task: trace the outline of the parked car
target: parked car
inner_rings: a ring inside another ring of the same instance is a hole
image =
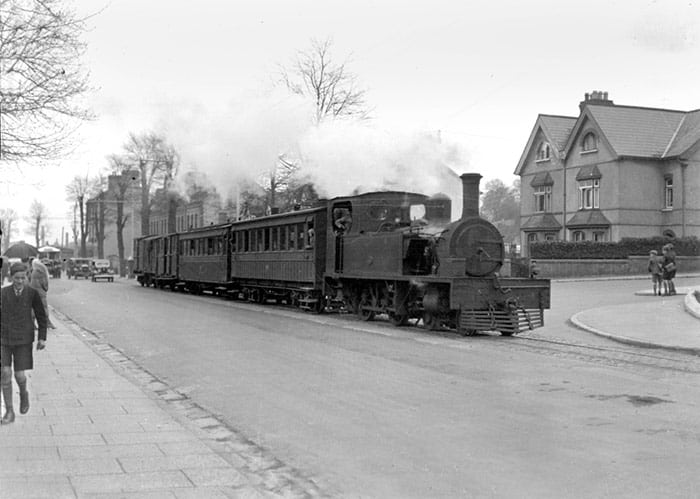
[[[91,277],[91,273],[90,264],[91,262],[89,258],[69,258],[67,262],[67,266],[66,273],[68,278],[72,278],[76,279],[79,277],[87,279]]]

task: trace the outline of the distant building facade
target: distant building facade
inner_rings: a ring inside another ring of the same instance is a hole
[[[175,232],[183,232],[200,227],[226,222],[228,216],[227,212],[222,211],[220,198],[217,193],[202,192],[189,201],[179,198],[173,199],[169,202],[161,202],[151,211],[149,230],[149,234],[165,234]]]
[[[115,269],[119,270],[119,258],[117,232],[117,217],[120,204],[124,223],[122,234],[124,245],[124,259],[132,258],[133,248],[133,240],[141,235],[140,213],[141,207],[139,172],[128,172],[120,175],[109,175],[106,190],[86,202],[86,219],[88,234],[88,253],[95,257],[98,256],[98,239],[101,232],[103,236],[103,245],[104,257],[110,260]]]
[[[617,241],[626,237],[642,237],[665,236],[669,237],[700,236],[700,110],[683,111],[615,105],[606,92],[586,93],[578,117],[539,115],[515,171],[521,180],[521,240],[523,254],[527,255],[529,242],[551,240],[584,241]]]

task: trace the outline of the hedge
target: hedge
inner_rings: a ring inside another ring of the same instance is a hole
[[[624,238],[618,242],[604,242],[584,241],[578,242],[552,241],[534,242],[530,243],[530,257],[537,259],[624,259],[630,256],[641,255],[647,256],[652,249],[657,250],[661,256],[661,247],[670,242],[674,245],[674,249],[679,256],[700,256],[700,240],[695,236],[671,239],[664,237],[642,238]]]

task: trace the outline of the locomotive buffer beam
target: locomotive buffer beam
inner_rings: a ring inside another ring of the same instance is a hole
[[[540,309],[528,309],[520,308],[510,311],[490,308],[486,310],[481,309],[477,310],[461,310],[459,316],[459,331],[468,334],[478,331],[498,331],[507,336],[520,333],[526,330],[531,330],[544,325],[543,311]]]

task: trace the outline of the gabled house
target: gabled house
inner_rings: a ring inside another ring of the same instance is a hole
[[[632,106],[615,105],[606,92],[586,93],[578,117],[539,115],[515,171],[521,180],[521,242],[524,256],[528,254],[528,242],[550,240],[584,241],[618,241],[625,237],[665,236],[669,237],[700,236],[700,110],[680,111]]]

